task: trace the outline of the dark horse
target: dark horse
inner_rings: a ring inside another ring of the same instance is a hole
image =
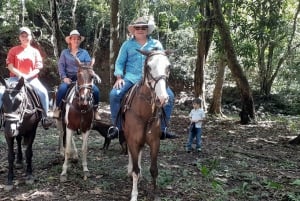
[[[76,59],[78,68],[77,76],[77,80],[75,84],[71,87],[68,93],[66,98],[65,103],[62,108],[62,120],[57,122],[63,130],[60,134],[64,134],[65,144],[64,157],[65,157],[61,175],[60,176],[61,183],[67,180],[67,169],[69,165],[69,158],[78,159],[78,155],[76,146],[74,141],[73,136],[74,131],[81,132],[82,136],[82,163],[85,181],[89,175],[89,171],[87,165],[87,152],[88,138],[90,130],[92,126],[93,117],[94,117],[92,89],[94,78],[100,79],[93,70],[93,62],[86,64],[80,63],[79,59]]]
[[[13,171],[15,155],[14,150],[14,138],[17,142],[17,157],[16,166],[22,166],[23,162],[22,145],[22,138],[23,140],[23,144],[27,145],[26,154],[26,183],[32,184],[34,180],[32,173],[32,158],[33,154],[32,147],[36,134],[38,124],[41,119],[42,115],[42,110],[40,106],[39,100],[33,90],[28,86],[24,84],[24,80],[22,77],[17,84],[9,86],[1,76],[0,78],[0,82],[5,86],[5,90],[2,98],[3,102],[2,109],[3,115],[4,131],[6,140],[8,147],[8,163],[9,167],[7,184],[5,189],[10,191],[13,187],[13,183],[14,173]]]
[[[126,95],[123,101],[121,110],[122,120],[122,125],[125,137],[127,143],[129,160],[128,167],[128,175],[132,176],[133,182],[131,197],[131,201],[137,201],[138,191],[137,185],[140,177],[142,151],[145,144],[149,144],[150,150],[151,162],[150,171],[153,181],[153,186],[155,194],[157,189],[156,180],[158,175],[157,160],[160,144],[161,131],[160,128],[160,120],[163,113],[162,108],[164,104],[168,101],[167,86],[167,80],[169,75],[170,67],[171,66],[167,56],[169,52],[165,51],[143,51],[137,50],[146,56],[143,78],[140,83],[135,84]]]

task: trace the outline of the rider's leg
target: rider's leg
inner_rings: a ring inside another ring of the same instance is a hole
[[[68,88],[69,85],[63,82],[59,85],[56,95],[56,107],[54,111],[53,112],[53,117],[55,118],[59,118],[60,116],[61,111],[60,107],[62,100],[65,96],[67,92]]]
[[[169,96],[168,103],[164,106],[165,118],[164,120],[162,117],[161,122],[161,129],[162,133],[161,138],[162,139],[168,138],[173,139],[178,137],[173,133],[167,131],[167,124],[169,123],[172,111],[173,111],[174,99],[174,94],[172,90],[168,87],[167,90],[167,92]]]
[[[51,127],[52,121],[48,119],[49,105],[49,101],[48,92],[47,90],[39,80],[38,78],[35,78],[30,81],[30,84],[33,88],[39,97],[40,98],[43,110],[43,115],[42,124],[45,129],[48,129],[50,125]]]
[[[118,114],[121,106],[121,103],[122,99],[127,92],[133,85],[133,83],[128,80],[124,79],[125,83],[122,88],[118,89],[114,88],[110,91],[110,98],[109,96],[110,102],[111,118],[112,124],[116,125],[116,127],[111,129],[113,129],[113,131],[109,133],[108,138],[112,139],[118,137],[118,131],[122,129],[121,127],[121,123],[120,118],[117,117]]]

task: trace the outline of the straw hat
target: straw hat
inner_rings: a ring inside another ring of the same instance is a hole
[[[80,42],[84,41],[85,37],[80,35],[81,34],[77,31],[79,30],[72,30],[69,35],[69,37],[68,35],[65,39],[66,43],[70,44],[68,43],[70,43],[70,38],[74,35],[76,35],[80,37]]]
[[[135,31],[134,27],[137,26],[148,26],[148,33],[147,33],[148,35],[152,33],[154,31],[155,27],[155,23],[153,17],[154,16],[147,17],[143,16],[138,18],[134,21],[128,26],[128,31],[132,34],[134,34],[134,29]]]

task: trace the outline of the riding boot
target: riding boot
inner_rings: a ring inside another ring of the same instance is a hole
[[[119,135],[119,131],[118,127],[112,126],[108,129],[108,133],[107,138],[109,139],[113,139],[118,137]]]
[[[99,113],[98,106],[94,106],[94,120],[99,121],[101,120],[100,111]]]
[[[161,140],[168,139],[173,139],[178,138],[178,136],[172,133],[166,131],[162,131],[161,137],[160,138]]]
[[[47,130],[48,130],[51,125],[52,125],[53,121],[47,117],[43,117],[42,120],[42,122],[41,122],[44,129]]]

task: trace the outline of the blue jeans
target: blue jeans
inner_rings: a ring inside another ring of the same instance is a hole
[[[28,81],[31,87],[32,87],[39,97],[42,105],[43,111],[44,109],[43,116],[46,117],[47,115],[47,113],[49,109],[49,101],[48,92],[46,88],[43,85],[38,78],[34,78]],[[17,77],[11,77],[7,80],[7,84],[9,84],[13,82],[18,82],[19,78]],[[2,106],[2,102],[3,90],[2,94],[0,91],[0,107]]]
[[[59,86],[58,90],[56,94],[56,106],[59,107],[60,107],[61,102],[62,100],[66,95],[67,91],[69,87],[69,84],[62,82]],[[99,88],[95,85],[94,84],[92,88],[93,92],[93,97],[94,103],[93,103],[95,106],[98,105],[100,98],[100,93]]]
[[[124,79],[125,83],[122,88],[118,89],[113,88],[110,92],[110,96],[109,97],[110,101],[111,119],[112,123],[115,124],[121,131],[121,122],[119,118],[117,123],[116,121],[117,117],[117,116],[121,106],[121,103],[122,99],[129,89],[130,88],[134,85],[133,83],[126,79]],[[174,101],[174,94],[172,90],[168,87],[167,90],[169,97],[168,103],[164,106],[164,108],[166,116],[166,120],[161,120],[161,130],[164,132],[167,126],[166,124],[169,122],[171,114],[173,109]]]
[[[192,148],[193,141],[196,136],[196,149],[201,148],[201,140],[202,128],[198,128],[194,127],[191,125],[189,129],[189,134],[188,141],[186,147],[187,149],[191,150]]]

